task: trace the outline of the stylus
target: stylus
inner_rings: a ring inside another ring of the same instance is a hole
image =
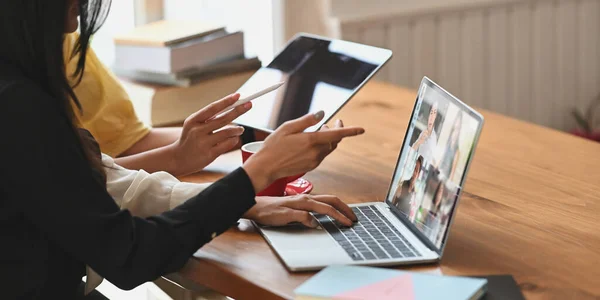
[[[275,90],[282,86],[285,82],[280,82],[270,87],[243,98],[241,98],[236,102],[228,107],[224,109],[217,114],[215,115],[220,115],[248,102],[249,102],[257,98]]]

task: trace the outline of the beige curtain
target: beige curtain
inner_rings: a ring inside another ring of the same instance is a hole
[[[274,0],[273,7],[275,35],[275,47],[279,49],[298,32],[305,32],[330,37],[339,37],[339,27],[335,19],[330,17],[330,0]]]
[[[162,20],[164,16],[164,5],[163,0],[134,0],[135,18],[135,22],[136,26],[143,25],[152,22]],[[120,0],[118,1],[124,1]]]

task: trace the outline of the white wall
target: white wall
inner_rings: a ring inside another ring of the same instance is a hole
[[[299,32],[305,32],[323,36],[335,37],[339,36],[338,20],[331,18],[331,1],[327,0],[273,0],[274,22],[275,29],[274,34],[276,52],[280,50],[293,36]]]
[[[378,19],[384,16],[413,15],[417,13],[456,9],[464,9],[470,7],[497,5],[503,5],[520,1],[522,0],[367,0],[326,0],[331,2],[331,15],[337,18],[344,20],[361,19],[359,20],[372,19]]]

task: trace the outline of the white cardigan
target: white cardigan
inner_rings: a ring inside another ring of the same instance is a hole
[[[181,182],[170,174],[165,172],[158,172],[150,174],[142,170],[138,171],[129,170],[117,165],[111,157],[103,154],[102,160],[107,176],[107,190],[121,209],[128,209],[132,215],[140,217],[148,217],[172,209],[198,194],[211,184],[207,183],[198,184]],[[87,278],[85,288],[86,295],[100,285],[104,279],[87,265],[86,267]]]

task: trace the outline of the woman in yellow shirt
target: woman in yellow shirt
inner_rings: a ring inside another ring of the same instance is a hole
[[[102,152],[116,158],[116,163],[126,168],[135,170],[143,169],[149,172],[166,171],[176,176],[185,175],[200,171],[220,155],[229,151],[236,146],[243,131],[242,127],[237,126],[223,129],[216,133],[191,130],[194,124],[186,124],[182,127],[176,128],[150,128],[143,124],[136,115],[129,97],[124,89],[115,77],[106,66],[102,64],[91,48],[87,53],[86,68],[80,84],[76,86],[74,90],[83,108],[83,115],[75,108],[77,120],[81,126],[90,131],[100,145]],[[79,35],[74,33],[65,38],[65,53],[71,53]],[[67,74],[72,74],[76,67],[77,60],[65,57]],[[185,141],[179,139],[184,132],[188,137]],[[236,95],[231,95],[227,97],[239,97]],[[222,128],[228,124],[222,124]]]

